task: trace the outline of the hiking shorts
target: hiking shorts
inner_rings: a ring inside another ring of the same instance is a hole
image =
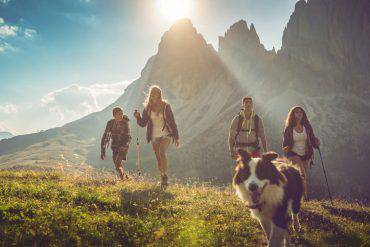
[[[299,158],[303,161],[309,160],[308,159],[307,155],[300,155],[292,151],[290,151],[286,154],[287,158],[295,156],[301,157]]]
[[[124,149],[124,147],[112,147],[113,159],[114,162],[119,159],[125,160],[126,161],[127,156],[128,148]]]
[[[158,137],[152,138],[151,142],[154,144],[159,144],[160,141],[164,139],[167,139],[171,141],[172,137],[171,139],[171,136],[167,135],[167,136]]]
[[[257,158],[261,157],[260,149],[254,149],[252,152],[248,151],[247,147],[235,147],[235,150],[242,149],[248,152],[252,157],[253,158]]]

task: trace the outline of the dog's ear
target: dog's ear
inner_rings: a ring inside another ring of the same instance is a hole
[[[246,151],[242,149],[238,149],[237,152],[238,154],[246,164],[247,163],[251,160],[251,158],[250,154]]]
[[[271,151],[269,152],[263,153],[262,156],[262,160],[265,162],[269,163],[279,157],[279,155],[275,152]]]

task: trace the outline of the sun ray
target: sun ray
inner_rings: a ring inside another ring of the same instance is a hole
[[[181,18],[189,18],[190,16],[191,9],[192,5],[192,0],[157,0],[157,3],[158,9],[163,17],[169,21],[173,22]]]

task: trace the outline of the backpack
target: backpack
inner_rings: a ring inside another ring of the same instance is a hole
[[[253,130],[256,134],[256,142],[252,143],[237,143],[240,145],[248,146],[252,146],[256,148],[259,148],[259,138],[258,134],[259,126],[259,116],[256,114],[255,113],[253,120],[254,124],[254,128],[250,129]],[[238,136],[241,131],[245,131],[247,130],[242,130],[242,126],[243,118],[239,113],[238,118],[238,122],[236,132],[234,139],[237,144],[236,140]]]

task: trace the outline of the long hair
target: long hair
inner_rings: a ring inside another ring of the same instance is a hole
[[[296,120],[294,114],[295,110],[299,109],[303,112],[303,116],[301,122],[304,125],[310,125],[310,123],[307,117],[306,113],[303,109],[302,107],[298,106],[294,106],[289,112],[285,121],[285,126],[288,127],[294,127],[296,124]]]
[[[148,91],[147,96],[143,104],[146,109],[151,109],[153,104],[153,93],[158,93],[160,96],[160,101],[162,102],[166,102],[166,101],[163,97],[161,88],[157,85],[154,85],[150,86]]]

